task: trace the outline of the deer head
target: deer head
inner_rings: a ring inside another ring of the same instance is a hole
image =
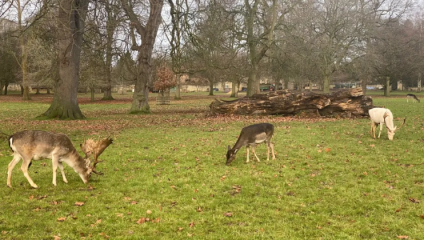
[[[88,139],[83,142],[85,143],[80,144],[80,146],[82,150],[85,154],[85,158],[88,159],[92,156],[94,156],[94,160],[92,168],[92,172],[102,175],[102,173],[96,171],[96,167],[97,163],[101,162],[98,158],[109,145],[113,143],[113,139],[109,138],[108,138],[103,139],[98,141],[94,141],[93,139]]]

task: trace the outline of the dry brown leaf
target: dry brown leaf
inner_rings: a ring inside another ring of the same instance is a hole
[[[419,203],[421,202],[417,199],[411,198],[408,199],[413,203]]]
[[[233,213],[231,212],[227,212],[223,214],[225,217],[232,217]]]
[[[402,236],[396,236],[400,239],[407,239],[410,237],[408,236],[402,235],[404,236],[400,235]]]
[[[140,218],[137,222],[137,224],[142,224],[146,222],[146,219],[144,217]]]
[[[60,240],[61,238],[60,237],[55,235],[54,238],[54,240]]]
[[[58,220],[56,221],[60,222],[64,222],[66,219],[66,217],[60,217],[56,219]]]
[[[75,206],[82,206],[86,203],[83,202],[75,202]]]

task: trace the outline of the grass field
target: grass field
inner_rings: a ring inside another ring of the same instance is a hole
[[[69,184],[63,183],[59,175],[57,187],[52,186],[51,160],[34,161],[29,173],[40,189],[32,189],[20,170],[20,164],[14,169],[11,189],[6,186],[7,166],[12,158],[6,139],[0,142],[0,191],[1,198],[0,219],[0,239],[238,239],[424,239],[424,166],[422,161],[424,136],[424,103],[407,103],[402,93],[388,99],[374,95],[374,105],[383,105],[391,109],[398,125],[406,117],[406,125],[395,134],[394,141],[387,140],[387,133],[383,131],[381,139],[371,139],[369,119],[303,119],[277,116],[259,117],[240,116],[226,117],[206,117],[208,106],[214,97],[191,93],[183,95],[183,100],[171,102],[170,106],[157,106],[151,101],[152,114],[143,115],[129,115],[130,95],[116,95],[117,101],[101,102],[90,102],[87,95],[80,96],[80,108],[88,119],[75,121],[34,120],[49,107],[50,96],[34,96],[32,102],[21,102],[19,96],[0,96],[0,131],[10,134],[25,129],[35,129],[66,133],[76,146],[87,138],[112,137],[115,141],[103,154],[97,168],[105,175],[93,175],[89,184],[85,185],[73,170],[65,165]],[[231,166],[224,165],[227,146],[234,144],[242,127],[258,122],[269,122],[275,125],[274,141],[277,159],[266,162],[266,146],[258,146],[257,152],[262,161],[245,163],[245,148],[240,151]]]

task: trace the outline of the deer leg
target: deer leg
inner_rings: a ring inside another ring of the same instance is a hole
[[[275,160],[276,159],[274,151],[274,144],[270,142],[269,145],[270,149],[271,147],[272,155],[272,160]]]
[[[255,158],[256,156],[257,161],[260,162],[260,159],[257,157],[256,152],[255,150],[256,146],[252,146],[252,153],[253,151]]]
[[[65,176],[63,164],[60,162],[58,162],[58,166],[61,172],[63,180],[65,183],[68,183],[66,176]]]
[[[378,136],[379,139],[382,131],[383,124],[380,123],[380,130]]]
[[[38,188],[38,187],[33,181],[29,175],[28,172],[28,168],[31,162],[31,159],[29,158],[23,157],[23,162],[21,166],[21,169],[24,175],[27,179],[30,184],[33,188]]]
[[[11,188],[12,188],[11,184],[11,180],[12,172],[17,163],[20,161],[21,157],[19,154],[14,154],[14,156],[13,160],[9,163],[8,168],[8,170],[7,175],[8,173],[7,182],[7,186]]]
[[[247,159],[246,163],[250,162],[249,161],[249,146],[247,146],[246,149],[247,155]]]
[[[53,178],[52,182],[55,187],[57,185],[56,180],[57,175],[56,175],[58,164],[58,159],[57,157],[53,155],[52,158],[52,166],[53,174]]]

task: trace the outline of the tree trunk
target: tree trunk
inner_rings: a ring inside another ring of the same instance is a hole
[[[302,114],[318,116],[341,117],[368,116],[368,110],[373,107],[372,98],[363,95],[361,87],[353,89],[347,89],[338,91],[331,94],[319,94],[308,91],[302,93],[283,90],[272,92],[265,94],[256,94],[250,97],[246,97],[230,101],[216,100],[210,104],[210,110],[212,114],[227,114],[250,115],[291,115]]]
[[[210,80],[209,83],[209,96],[213,96],[214,94],[213,80]]]
[[[323,84],[323,92],[326,93],[330,93],[330,77],[328,75],[324,75]]]
[[[22,23],[23,19],[23,12],[22,12],[25,7],[23,5],[21,8],[21,1],[19,0],[17,2],[16,0],[17,6],[18,22],[19,34],[20,50],[21,50],[20,54],[21,54],[20,64],[22,75],[22,85],[23,89],[22,94],[22,99],[25,100],[31,100],[29,89],[28,72],[28,68],[27,64],[28,60],[27,43],[26,36],[24,36],[24,31]]]
[[[3,88],[5,85],[1,80],[0,82],[0,95],[3,95]],[[6,92],[6,89],[5,90]]]
[[[77,100],[77,94],[79,78],[80,50],[81,52],[82,39],[84,28],[84,21],[88,7],[88,0],[72,1],[74,0],[61,0],[59,3],[58,27],[57,34],[58,38],[59,68],[59,76],[55,84],[55,89],[52,103],[49,109],[42,115],[49,118],[72,119],[81,119],[85,118],[80,109]]]
[[[163,0],[150,0],[150,12],[147,24],[143,24],[133,10],[133,7],[129,5],[128,0],[120,0],[121,4],[130,20],[133,27],[141,37],[141,45],[138,47],[133,31],[131,36],[133,43],[132,49],[136,49],[138,52],[138,57],[137,59],[139,72],[137,74],[132,105],[130,111],[132,113],[149,113],[150,109],[148,101],[148,96],[149,92],[148,85],[151,81],[152,75],[151,59],[154,45],[159,26],[162,20],[161,13],[163,6]]]
[[[181,89],[180,91],[181,85],[181,74],[177,73],[179,74],[176,74],[176,87],[175,98],[176,100],[180,100],[181,98],[181,93],[180,95]]]
[[[102,89],[104,93],[102,100],[113,100],[111,88],[112,90],[112,80],[111,76],[112,66],[112,58],[113,54],[112,51],[113,37],[116,26],[115,19],[114,19],[109,15],[113,15],[109,6],[109,2],[105,1],[108,12],[106,31],[107,31],[106,44],[106,59],[105,63],[106,81],[106,86]]]
[[[417,84],[418,92],[421,92],[422,85],[421,82],[422,78],[421,77],[421,73],[422,72],[418,73],[418,79]]]
[[[4,87],[4,95],[7,95],[8,93],[8,87],[9,83],[7,82]]]
[[[95,91],[94,87],[92,88],[90,88],[91,101],[94,102],[95,100]]]
[[[367,77],[363,77],[365,78],[362,78],[361,83],[362,90],[365,96],[367,90],[367,86],[368,80],[367,82]]]
[[[249,72],[248,81],[247,92],[247,96],[251,96],[254,94],[258,94],[260,91],[259,82],[257,78],[258,66],[258,64],[254,63],[253,62]]]
[[[233,80],[232,83],[232,90],[230,98],[231,97],[237,97],[238,93],[237,95],[238,91],[237,84],[237,80]]]
[[[389,95],[390,97],[390,77],[386,77],[386,82],[384,92],[384,96],[388,97]]]

